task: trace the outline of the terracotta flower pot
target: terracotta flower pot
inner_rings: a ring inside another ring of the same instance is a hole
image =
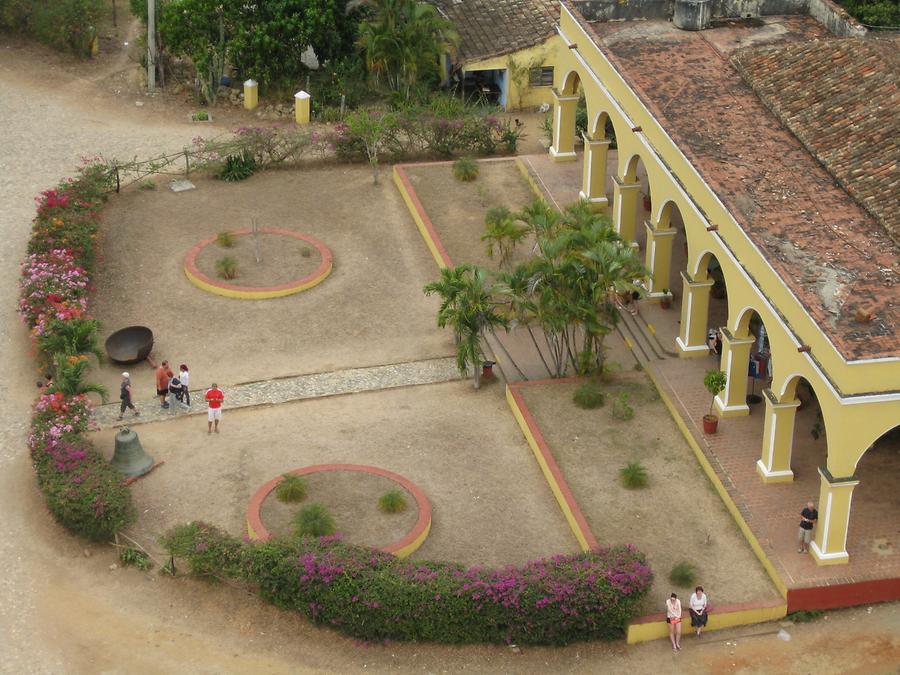
[[[492,368],[495,362],[488,361],[484,361],[482,368],[482,378],[486,380],[493,378],[493,373]]]
[[[670,309],[671,305],[671,298],[670,296],[666,296],[662,298],[661,297],[660,304],[661,308],[664,309]]]
[[[704,433],[709,434],[714,434],[717,432],[718,420],[718,416],[708,414],[703,416],[703,425]]]

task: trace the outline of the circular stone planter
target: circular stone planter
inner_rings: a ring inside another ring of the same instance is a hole
[[[299,476],[328,471],[353,471],[367,473],[389,479],[402,487],[414,497],[418,511],[418,518],[411,530],[400,539],[380,549],[385,552],[394,554],[399,558],[407,557],[421,546],[430,531],[432,511],[429,500],[422,489],[399,474],[375,467],[355,464],[321,464],[291,470],[285,473]],[[251,498],[246,511],[246,517],[249,539],[259,541],[267,541],[273,537],[262,523],[261,508],[265,499],[284,478],[280,475],[261,486]]]
[[[188,251],[184,263],[184,270],[187,277],[193,284],[206,291],[227,297],[245,299],[267,299],[288,296],[311,288],[322,282],[331,273],[333,256],[330,249],[313,237],[290,230],[278,228],[260,228],[258,233],[294,238],[305,242],[316,248],[320,255],[321,261],[317,269],[312,273],[302,278],[283,284],[266,287],[251,287],[232,284],[220,279],[212,278],[199,270],[196,263],[197,257],[201,250],[217,241],[217,236],[210,237],[199,242]],[[252,234],[252,228],[242,228],[231,232],[235,235],[245,235]]]

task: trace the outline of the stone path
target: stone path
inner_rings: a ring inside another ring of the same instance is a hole
[[[454,357],[441,358],[395,364],[349,369],[268,380],[223,387],[226,397],[224,410],[282,403],[312,398],[450,381],[461,379]],[[186,411],[179,406],[177,410],[161,409],[157,398],[136,401],[135,404],[141,414],[136,418],[127,411],[123,421],[118,421],[119,407],[118,401],[97,407],[94,412],[95,420],[103,427],[131,426],[151,422],[170,420],[182,415],[205,414],[206,409],[201,390],[192,391],[192,408]]]

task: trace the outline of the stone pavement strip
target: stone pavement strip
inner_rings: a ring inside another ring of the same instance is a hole
[[[231,386],[223,389],[225,396],[224,410],[282,403],[312,398],[450,381],[461,379],[454,356],[412,362],[350,369],[267,380]],[[161,408],[157,398],[136,401],[135,405],[141,414],[137,417],[126,411],[123,421],[117,421],[120,403],[116,401],[95,408],[94,417],[101,427],[131,426],[151,422],[170,420],[185,415],[205,414],[207,408],[203,398],[203,389],[192,393],[192,407],[188,411],[178,406],[176,410]]]

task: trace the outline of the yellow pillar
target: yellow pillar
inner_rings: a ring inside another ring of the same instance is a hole
[[[818,565],[843,564],[849,563],[849,556],[846,550],[846,545],[853,488],[860,483],[855,477],[836,478],[831,475],[827,468],[819,468],[821,480],[819,501],[817,507],[819,514],[814,540],[810,546],[810,551]]]
[[[682,270],[683,293],[681,307],[681,316],[679,336],[675,338],[680,357],[697,357],[709,355],[709,349],[706,341],[707,337],[708,313],[710,291],[715,281],[709,279],[702,281],[694,281],[686,272]]]
[[[667,294],[664,290],[670,293],[669,284],[673,241],[677,231],[673,228],[665,229],[655,229],[651,223],[645,221],[646,239],[645,265],[650,273],[647,283],[648,295],[649,299],[658,299]]]
[[[310,120],[310,95],[304,91],[300,91],[295,94],[295,119],[297,124],[308,124]]]
[[[244,101],[243,104],[245,109],[252,110],[258,107],[258,83],[252,79],[248,79],[243,84]]]
[[[553,130],[553,143],[549,150],[549,154],[556,161],[574,161],[577,156],[574,149],[575,135],[575,114],[579,96],[563,96],[555,88],[552,90],[554,101]]]
[[[766,407],[761,458],[757,463],[757,471],[765,483],[792,482],[794,477],[791,467],[795,415],[800,403],[799,399],[780,403],[770,388],[762,391]]]
[[[727,378],[726,388],[715,397],[715,406],[720,416],[725,417],[731,417],[749,415],[749,407],[746,402],[749,361],[751,347],[755,339],[751,337],[741,338],[734,337],[729,330],[723,327],[721,331],[722,335],[722,358],[720,368],[726,372]]]
[[[580,199],[588,201],[594,210],[598,211],[608,206],[608,200],[605,192],[608,150],[611,140],[604,138],[595,141],[588,133],[583,133],[584,145],[584,161],[582,179],[582,189],[579,194]]]
[[[613,225],[616,232],[627,242],[634,242],[636,231],[636,209],[640,186],[640,182],[628,183],[613,175]]]

